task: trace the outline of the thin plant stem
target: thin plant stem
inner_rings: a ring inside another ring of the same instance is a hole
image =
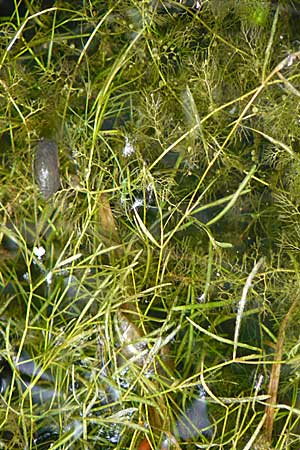
[[[251,272],[247,278],[246,282],[244,286],[241,299],[238,305],[238,309],[237,313],[235,329],[234,337],[233,356],[233,360],[237,359],[236,358],[237,349],[239,340],[239,336],[242,318],[246,304],[248,292],[252,284],[254,278],[264,262],[264,258],[262,256],[257,263],[254,266]]]

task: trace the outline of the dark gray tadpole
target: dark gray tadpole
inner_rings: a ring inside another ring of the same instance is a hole
[[[212,437],[212,424],[209,418],[207,408],[207,402],[205,399],[205,394],[200,384],[196,390],[197,396],[187,407],[184,412],[182,411],[178,416],[172,427],[173,438],[169,436],[163,441],[160,450],[170,450],[173,446],[174,441],[183,441],[190,442],[196,439],[201,434],[207,438]]]
[[[44,381],[49,381],[53,382],[54,381],[53,377],[44,371],[42,372],[40,367],[36,365],[34,361],[26,351],[23,351],[20,356],[17,362],[15,359],[15,363],[16,369],[21,373],[19,374],[25,375],[30,377],[34,377],[41,373],[40,379]]]
[[[11,383],[12,377],[12,373],[9,365],[1,356],[0,358],[0,394],[3,395],[4,393],[9,387]]]
[[[206,400],[200,397],[194,400],[188,407],[185,414],[181,414],[178,418],[176,422],[175,433],[181,440],[188,441],[196,437],[202,433],[208,437],[211,435],[211,423],[208,416],[207,409],[207,404]]]
[[[34,404],[40,404],[49,403],[59,396],[55,389],[55,381],[52,375],[42,370],[29,355],[26,351],[23,351],[17,361],[14,357],[13,361],[15,368],[18,373],[15,380],[16,384],[22,392],[29,390],[31,399]],[[0,359],[0,394],[4,395],[5,391],[10,388],[13,378],[13,370],[5,359]],[[33,385],[32,380],[39,375],[39,378],[37,384]]]
[[[34,166],[35,178],[39,187],[40,192],[45,199],[47,199],[57,192],[60,188],[60,177],[59,170],[58,151],[57,144],[52,140],[42,138],[38,144],[35,155]]]
[[[55,380],[50,374],[42,370],[34,361],[26,351],[23,351],[19,358],[17,362],[15,359],[15,366],[20,375],[20,379],[17,381],[23,393],[24,392],[30,389],[30,394],[33,404],[42,404],[53,401],[57,396],[57,394],[54,388],[54,384]],[[31,380],[38,375],[40,375],[38,383],[35,385],[31,385]]]

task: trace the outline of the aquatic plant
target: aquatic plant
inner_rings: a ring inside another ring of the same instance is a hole
[[[299,204],[299,28],[299,7],[295,2],[247,1],[94,1],[90,2],[28,1],[20,9],[15,1],[0,23],[0,124],[1,128],[0,253],[0,440],[2,448],[63,449],[71,448],[132,449],[198,448],[273,449],[299,449],[299,343],[298,322],[300,225]]]

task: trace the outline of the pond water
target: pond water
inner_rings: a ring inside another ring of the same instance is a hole
[[[53,1],[0,2],[0,217],[0,447],[21,449],[193,449],[197,448],[244,449],[299,449],[299,342],[300,158],[300,96],[299,3],[294,1],[242,0],[195,0]]]

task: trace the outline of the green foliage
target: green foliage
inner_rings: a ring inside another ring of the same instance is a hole
[[[270,11],[270,1],[263,1],[259,0],[250,2],[247,0],[243,0],[237,3],[236,9],[237,7],[237,12],[241,17],[243,21],[247,24],[258,27],[262,27],[266,26],[269,17]]]
[[[0,239],[0,445],[4,448],[114,449],[136,448],[146,435],[154,448],[163,448],[162,442],[168,437],[174,448],[254,448],[299,449],[299,307],[284,321],[299,295],[300,234],[299,99],[300,94],[298,4],[266,1],[127,1],[27,2],[26,16],[15,14],[1,19],[0,80]],[[46,201],[37,187],[34,165],[37,144],[42,137],[54,140],[58,146],[62,188]],[[206,400],[211,426],[204,433],[191,433],[187,443],[173,440],[174,422],[185,418],[200,389]],[[275,388],[268,387],[274,361],[282,365],[271,433],[266,418],[271,407],[267,403]]]

